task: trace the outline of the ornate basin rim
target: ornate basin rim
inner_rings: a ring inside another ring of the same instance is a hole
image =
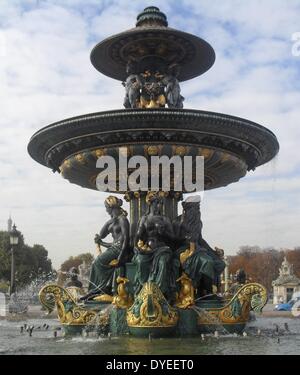
[[[151,27],[147,26],[140,27],[136,27],[109,37],[98,43],[92,50],[90,55],[91,63],[98,71],[111,78],[118,80],[125,80],[127,76],[126,71],[126,58],[119,56],[117,60],[114,56],[114,51],[116,44],[119,52],[125,49],[127,45],[143,42],[144,46],[148,39],[156,39],[167,44],[176,43],[187,55],[187,50],[193,50],[193,56],[183,61],[179,61],[181,66],[181,71],[178,77],[179,81],[185,81],[201,75],[210,69],[214,63],[216,58],[214,50],[210,44],[201,38],[195,35],[168,27],[155,25]]]
[[[53,123],[37,131],[31,138],[28,147],[28,151],[32,158],[43,165],[48,166],[46,155],[56,146],[60,146],[69,141],[74,141],[103,134],[125,133],[142,131],[151,132],[172,131],[178,134],[200,133],[229,141],[236,141],[250,146],[257,151],[258,157],[255,167],[264,164],[273,158],[279,152],[279,145],[275,135],[268,129],[254,122],[234,116],[213,112],[190,109],[170,109],[123,109],[92,113],[74,117]],[[109,144],[123,144],[120,140]],[[97,145],[97,147],[106,146],[106,143]],[[152,143],[148,138],[145,143]],[[83,145],[81,149],[88,148]]]

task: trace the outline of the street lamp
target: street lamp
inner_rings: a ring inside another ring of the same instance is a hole
[[[10,231],[10,236],[11,254],[11,274],[10,291],[10,295],[14,292],[15,286],[15,273],[14,254],[14,250],[15,246],[17,246],[19,242],[19,235],[15,225],[14,223],[11,233]]]

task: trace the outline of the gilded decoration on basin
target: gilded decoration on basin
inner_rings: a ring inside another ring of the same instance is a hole
[[[159,154],[160,153],[163,146],[155,145],[145,145],[144,148],[144,152],[145,156],[155,156]]]
[[[86,157],[84,153],[79,153],[75,155],[75,160],[80,164],[85,164],[86,162]]]
[[[179,144],[180,139],[164,145],[160,143],[156,144],[150,144],[146,142],[139,143],[118,147],[113,146],[105,148],[87,149],[83,152],[68,157],[58,166],[62,176],[71,182],[92,189],[97,189],[96,181],[98,174],[103,170],[96,167],[96,161],[102,156],[112,156],[116,161],[116,172],[115,187],[113,184],[109,190],[111,192],[127,193],[125,189],[121,191],[119,185],[120,181],[125,181],[131,173],[135,171],[135,168],[119,168],[119,151],[125,155],[125,150],[128,158],[139,155],[144,155],[148,160],[152,156],[161,156],[166,155],[170,158],[175,155],[183,158],[190,155],[193,159],[197,156],[203,156],[205,164],[205,188],[210,189],[219,186],[224,186],[233,181],[237,181],[246,174],[247,166],[245,162],[238,155],[226,150],[212,150],[206,147],[197,147],[193,145]],[[149,161],[147,166],[139,167],[143,174],[150,173],[152,163]],[[170,188],[174,191],[174,173],[171,169],[170,178]],[[76,168],[81,168],[80,176]],[[195,178],[194,170],[191,177]]]
[[[203,156],[206,161],[210,159],[214,154],[215,151],[211,149],[205,148],[199,148],[199,156]]]
[[[178,319],[178,315],[175,309],[170,306],[160,290],[156,284],[151,282],[146,282],[138,295],[135,299],[134,303],[131,307],[127,312],[127,320],[128,326],[135,327],[172,327],[176,326]]]
[[[82,307],[78,305],[72,294],[65,289],[57,285],[53,284],[49,284],[42,288],[39,294],[39,298],[42,305],[47,309],[48,313],[52,312],[56,304],[59,321],[63,324],[72,325],[85,325],[90,323],[97,316],[97,312],[91,310],[87,310]]]
[[[132,305],[133,301],[133,300],[127,289],[127,285],[126,284],[130,281],[127,278],[118,276],[116,281],[118,285],[117,290],[117,294],[113,299],[112,303],[118,308],[122,308],[124,309],[128,308]]]
[[[61,164],[59,168],[62,176],[64,177],[65,172],[71,167],[71,163],[69,159],[65,159],[62,164]]]
[[[176,280],[177,282],[181,281],[181,288],[178,294],[177,293],[176,306],[179,308],[185,309],[190,307],[194,305],[195,303],[195,292],[194,288],[192,284],[192,280],[184,273],[182,273],[182,276]]]
[[[173,155],[184,156],[188,154],[189,148],[181,145],[179,146],[172,146]]]
[[[212,319],[220,322],[223,324],[229,324],[246,323],[248,320],[250,311],[260,312],[265,305],[267,301],[267,292],[266,288],[261,285],[257,283],[250,283],[242,286],[232,298],[233,299],[229,300],[225,306],[220,308],[211,308],[206,312],[209,314],[200,314],[198,320],[198,325],[211,324]]]
[[[112,296],[108,294],[103,294],[98,296],[97,296],[93,298],[93,301],[101,302],[106,303],[112,303],[113,301],[113,296]]]
[[[107,154],[106,153],[107,150],[103,148],[100,148],[92,151],[93,156],[97,159]]]

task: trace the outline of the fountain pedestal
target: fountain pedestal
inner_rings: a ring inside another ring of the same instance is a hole
[[[195,331],[196,333],[198,329],[197,320],[198,316],[194,309],[178,309],[179,317],[177,331],[178,329],[178,335],[181,336],[190,336],[195,335]]]

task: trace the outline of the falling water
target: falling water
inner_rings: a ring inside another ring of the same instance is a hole
[[[27,285],[23,287],[16,290],[16,292],[11,295],[8,307],[9,307],[9,312],[12,313],[21,314],[27,312],[29,305],[35,305],[39,303],[38,295],[40,290],[43,286],[55,281],[57,275],[56,272],[50,272],[48,273],[43,273],[35,278]]]
[[[113,307],[112,305],[109,305],[97,313],[95,317],[90,320],[85,326],[85,328],[83,334],[87,334],[93,336],[97,336],[97,337],[105,335],[109,334],[108,333],[108,328],[109,330],[108,321],[110,312]]]

